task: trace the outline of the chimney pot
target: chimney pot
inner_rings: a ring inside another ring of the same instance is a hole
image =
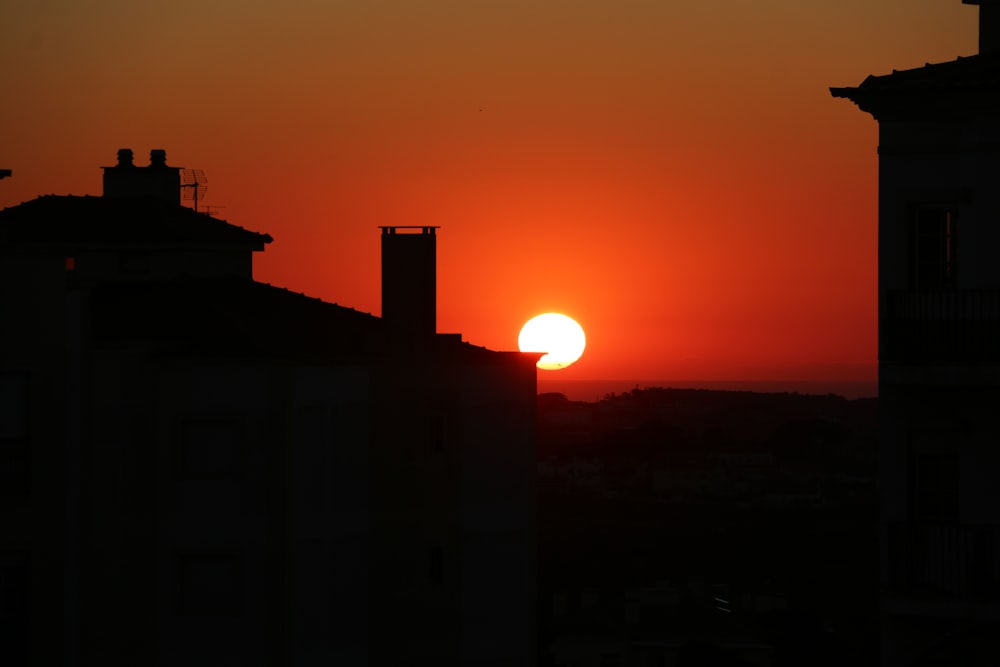
[[[166,166],[166,150],[158,149],[150,151],[150,166],[140,166],[133,165],[133,150],[121,148],[118,152],[118,164],[113,167],[104,167],[103,184],[103,197],[155,197],[179,205],[181,197],[180,168]]]

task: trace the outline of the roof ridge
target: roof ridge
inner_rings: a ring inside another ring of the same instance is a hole
[[[125,197],[110,197],[87,195],[66,195],[46,194],[0,210],[0,227],[5,227],[8,240],[38,243],[65,241],[80,243],[153,243],[170,242],[249,243],[260,247],[274,240],[269,234],[254,231],[182,205],[147,196]]]

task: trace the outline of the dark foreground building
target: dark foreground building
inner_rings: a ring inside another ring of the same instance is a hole
[[[1000,3],[995,0],[962,0],[980,8],[980,53],[956,60],[868,78],[854,88],[832,88],[834,96],[850,99],[879,122],[879,345],[881,433],[880,448],[880,574],[884,665],[1000,665],[996,636],[1000,630],[1000,430],[1000,88]]]
[[[122,150],[117,166],[105,168],[102,197],[46,196],[0,211],[0,663],[4,665],[532,665],[535,653],[534,472],[537,356],[487,350],[435,331],[435,228],[383,227],[383,319],[252,280],[252,256],[272,239],[181,206],[179,173],[155,150],[149,167],[134,166],[131,151]]]

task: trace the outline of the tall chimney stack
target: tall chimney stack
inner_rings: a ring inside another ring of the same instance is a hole
[[[996,52],[1000,46],[1000,0],[962,0],[963,4],[979,5],[979,53],[989,53]]]
[[[383,226],[381,235],[382,317],[387,327],[395,333],[415,337],[432,336],[436,331],[436,227]]]

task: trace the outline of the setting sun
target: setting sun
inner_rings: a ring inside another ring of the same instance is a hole
[[[577,322],[568,316],[558,313],[544,313],[531,319],[522,327],[518,339],[519,350],[523,352],[546,352],[537,363],[538,368],[545,370],[558,370],[571,365],[581,357],[586,345],[586,338],[583,330]]]

